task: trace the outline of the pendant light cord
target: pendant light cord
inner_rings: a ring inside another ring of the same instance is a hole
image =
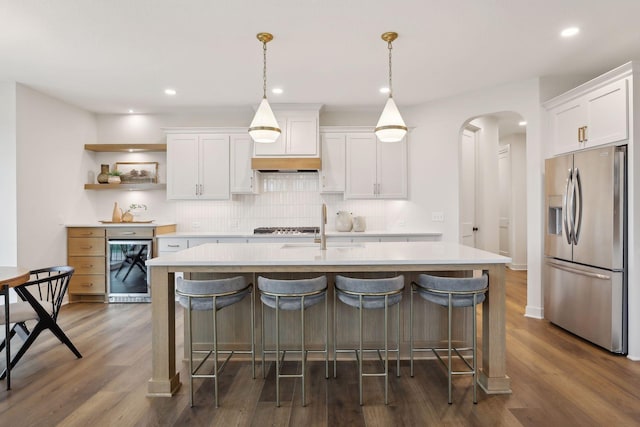
[[[389,62],[389,97],[392,98],[392,92],[393,94],[392,85],[392,42],[390,41],[388,42]]]
[[[266,81],[267,81],[267,51],[267,43],[263,41],[263,98],[265,99],[267,98],[266,93],[266,89],[267,85]]]

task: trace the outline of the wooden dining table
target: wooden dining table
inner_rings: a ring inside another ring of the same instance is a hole
[[[30,271],[19,267],[5,266],[0,266],[0,286],[1,292],[4,296],[5,324],[5,344],[6,368],[7,390],[10,390],[10,362],[11,358],[10,339],[10,318],[9,289],[13,287],[19,286],[25,283],[29,280],[30,275]]]

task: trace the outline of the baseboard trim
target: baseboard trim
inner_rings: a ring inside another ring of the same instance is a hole
[[[544,309],[541,307],[526,306],[525,313],[525,317],[533,318],[538,319],[544,319]]]

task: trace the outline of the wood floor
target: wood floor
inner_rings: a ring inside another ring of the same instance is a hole
[[[500,426],[640,426],[640,363],[610,354],[543,321],[525,318],[526,286],[524,273],[507,271],[507,371],[512,380],[512,394],[489,396],[480,391],[478,405],[471,404],[470,378],[454,379],[454,404],[447,405],[445,373],[436,360],[417,362],[415,378],[409,377],[408,363],[402,362],[401,378],[390,378],[390,405],[384,406],[382,379],[365,379],[365,406],[359,405],[355,362],[339,362],[338,378],[326,380],[322,362],[311,362],[306,407],[300,406],[300,381],[291,379],[282,381],[282,407],[275,408],[275,383],[272,370],[267,380],[251,378],[249,362],[231,362],[220,378],[220,408],[214,408],[212,380],[196,380],[195,407],[190,409],[186,382],[174,398],[147,398],[145,394],[150,373],[150,306],[146,304],[119,304],[105,305],[81,303],[64,306],[60,316],[60,324],[85,357],[78,359],[48,332],[39,337],[20,364],[12,371],[12,391],[5,391],[5,381],[0,381],[0,425],[14,426],[266,426],[421,426],[425,425]],[[178,333],[178,354],[182,354],[182,334]],[[177,315],[178,331],[182,326],[182,315]],[[185,382],[186,372],[183,368],[180,376]]]

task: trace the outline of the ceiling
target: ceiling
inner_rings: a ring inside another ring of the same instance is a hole
[[[0,80],[15,81],[97,113],[125,113],[130,109],[142,113],[223,108],[250,108],[258,104],[262,93],[262,47],[255,35],[264,30],[276,36],[268,46],[268,87],[282,87],[283,95],[268,94],[271,103],[321,103],[326,109],[357,108],[382,108],[386,96],[378,92],[387,82],[388,50],[380,35],[387,30],[400,33],[393,45],[393,94],[400,109],[435,99],[504,83],[542,76],[577,74],[594,76],[640,56],[640,0],[450,0],[446,1],[426,0],[260,0],[0,0]],[[580,35],[563,40],[558,33],[567,26],[580,26]],[[168,98],[163,92],[168,86],[177,89],[177,95]]]

